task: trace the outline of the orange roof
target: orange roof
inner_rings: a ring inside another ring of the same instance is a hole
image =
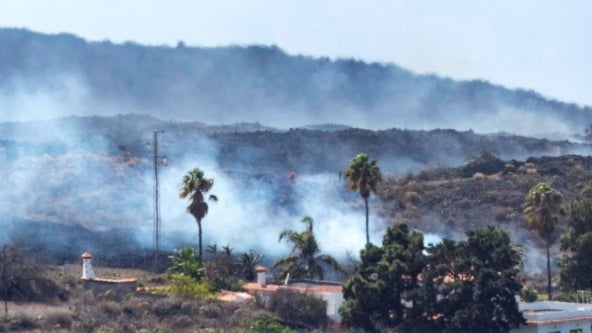
[[[255,267],[256,272],[264,272],[266,271],[266,267],[259,265]]]
[[[80,256],[84,259],[91,259],[92,257],[92,256],[89,252],[85,252]]]
[[[264,286],[262,286],[259,284],[254,282],[250,282],[243,285],[243,288],[249,291],[275,291],[280,288],[279,287],[278,285],[274,285],[268,284]]]
[[[102,283],[109,283],[113,284],[122,283],[128,283],[137,282],[137,279],[131,278],[112,279],[106,278],[86,278],[82,280],[88,281],[92,281]]]
[[[241,298],[244,300],[251,299],[255,298],[253,296],[247,293],[243,292],[222,291],[218,296],[217,299],[222,301],[226,301],[235,302],[239,299]]]
[[[243,288],[248,291],[276,291],[279,289],[288,289],[306,293],[307,292],[313,293],[318,292],[329,292],[342,293],[342,285],[328,285],[320,284],[300,283],[290,284],[286,286],[282,285],[274,285],[270,284],[263,286],[259,284],[254,282],[243,284]]]

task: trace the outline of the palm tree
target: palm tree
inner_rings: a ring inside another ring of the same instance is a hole
[[[243,279],[250,281],[254,280],[256,276],[255,272],[255,268],[260,262],[263,255],[255,253],[252,249],[248,252],[243,252],[240,256],[239,261],[239,265],[240,273]]]
[[[168,270],[171,273],[180,274],[184,274],[194,279],[199,281],[204,275],[204,269],[201,265],[198,257],[195,251],[192,247],[186,247],[182,249],[177,251],[173,255],[169,256],[171,264]]]
[[[336,270],[341,272],[342,270],[336,259],[329,255],[319,254],[320,250],[313,232],[313,219],[306,215],[301,221],[306,224],[306,228],[302,233],[287,229],[281,232],[279,236],[279,241],[285,238],[289,242],[293,244],[293,248],[290,254],[278,260],[272,265],[272,269],[280,268],[278,276],[281,279],[285,278],[289,273],[292,278],[298,279],[305,278],[312,279],[316,278],[320,279],[324,279],[324,273],[322,263]]]
[[[349,188],[352,191],[358,191],[364,200],[366,217],[366,236],[367,244],[369,244],[369,212],[368,199],[371,192],[376,193],[378,184],[382,179],[380,170],[375,160],[370,160],[368,154],[359,154],[351,160],[348,167],[345,172],[345,178],[347,179]]]
[[[542,182],[529,189],[524,206],[524,212],[528,225],[538,233],[545,243],[547,259],[547,268],[548,286],[547,284],[548,300],[552,299],[551,267],[550,262],[550,248],[555,238],[555,233],[561,201],[561,194],[549,186],[547,183]]]
[[[214,183],[213,179],[205,178],[203,171],[198,168],[195,168],[187,173],[183,178],[183,186],[181,189],[179,194],[180,198],[190,197],[190,202],[187,208],[187,212],[188,212],[195,217],[198,227],[198,240],[199,258],[200,266],[202,263],[202,227],[201,222],[208,212],[208,205],[204,200],[203,194],[208,192],[212,188]],[[219,199],[214,195],[210,195],[209,198],[212,201],[216,201]]]

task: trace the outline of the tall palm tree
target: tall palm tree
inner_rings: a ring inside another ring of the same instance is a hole
[[[188,212],[195,217],[198,227],[198,237],[199,261],[201,266],[203,260],[202,253],[202,227],[201,220],[207,215],[209,206],[205,201],[203,194],[207,193],[213,186],[215,180],[206,178],[205,179],[203,171],[198,168],[195,168],[187,173],[183,178],[183,186],[181,189],[179,194],[180,198],[185,198],[189,197],[190,202],[187,208],[187,212]],[[209,198],[212,201],[216,201],[219,199],[214,195],[210,195]]]
[[[336,259],[329,255],[319,254],[320,250],[313,232],[313,219],[306,215],[301,221],[306,224],[306,228],[302,233],[287,229],[281,232],[279,236],[279,241],[285,238],[289,242],[293,244],[293,248],[290,254],[277,260],[272,266],[272,269],[280,268],[278,276],[281,279],[285,278],[289,273],[292,278],[298,279],[305,278],[312,279],[316,278],[320,279],[324,279],[324,272],[322,263],[338,271],[343,271]]]
[[[558,222],[558,214],[560,210],[561,198],[561,194],[552,188],[546,182],[542,182],[529,189],[524,206],[524,212],[528,225],[538,233],[545,243],[547,259],[547,273],[548,283],[547,287],[548,299],[552,300],[551,266],[550,263],[550,248],[555,238],[556,226]]]
[[[367,244],[369,244],[369,212],[368,199],[371,192],[376,193],[378,183],[382,180],[381,172],[375,160],[371,160],[367,154],[362,153],[358,155],[350,161],[349,165],[345,172],[345,178],[347,179],[349,188],[352,191],[358,191],[364,200],[366,217],[366,236]]]

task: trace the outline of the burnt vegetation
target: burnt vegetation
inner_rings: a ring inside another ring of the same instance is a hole
[[[592,288],[587,273],[580,276],[568,272],[581,271],[577,258],[588,256],[592,235],[588,224],[592,162],[590,154],[590,125],[579,139],[586,143],[551,140],[504,133],[485,134],[453,129],[413,130],[428,119],[439,127],[454,127],[462,116],[466,124],[484,124],[506,108],[577,131],[590,121],[591,108],[546,99],[531,91],[511,90],[482,81],[455,81],[430,75],[417,75],[393,65],[288,55],[275,46],[205,48],[144,46],[132,43],[88,42],[68,34],[49,36],[18,29],[0,29],[0,86],[10,96],[17,81],[33,91],[70,91],[70,80],[92,92],[79,102],[96,116],[72,116],[43,121],[0,123],[0,172],[6,190],[0,193],[0,214],[2,250],[0,280],[5,312],[0,331],[129,332],[168,332],[223,331],[276,332],[332,330],[321,299],[289,291],[276,293],[269,301],[258,299],[240,304],[212,298],[219,290],[240,290],[245,282],[254,280],[257,264],[271,265],[276,258],[264,257],[258,249],[232,252],[242,244],[209,245],[207,232],[202,246],[201,221],[209,209],[203,197],[213,183],[195,193],[201,182],[189,187],[190,212],[199,224],[199,252],[190,249],[174,252],[171,248],[195,243],[195,235],[178,231],[167,234],[170,248],[163,251],[159,267],[153,267],[151,246],[137,231],[151,219],[152,159],[145,145],[154,129],[167,131],[162,147],[173,162],[208,158],[242,195],[240,205],[251,205],[255,189],[271,193],[266,206],[249,213],[270,216],[268,223],[285,227],[285,216],[303,214],[297,194],[300,175],[334,175],[338,200],[365,210],[381,217],[370,222],[375,229],[388,231],[382,247],[373,245],[366,226],[367,247],[343,269],[333,258],[315,269],[330,268],[345,275],[347,305],[342,311],[347,325],[376,331],[416,324],[434,331],[466,329],[477,332],[491,323],[487,311],[479,324],[465,319],[479,312],[486,300],[473,303],[452,297],[473,290],[473,280],[445,282],[448,274],[498,282],[500,269],[507,272],[503,282],[517,293],[525,280],[528,299],[535,299],[544,282],[520,272],[521,252],[509,243],[534,243],[540,252],[547,246],[555,259],[561,250],[562,282],[559,296],[567,299],[574,288]],[[546,183],[573,204],[559,213],[568,215],[568,225],[557,223],[557,235],[566,232],[559,249],[551,249],[529,229],[523,211],[526,193],[539,183]],[[97,253],[102,277],[140,277],[140,290],[120,295],[88,292],[68,264],[78,263],[81,251]],[[291,253],[302,277],[325,276],[309,272],[315,259],[330,259],[320,253],[311,226],[302,232],[286,230],[283,236],[306,250]],[[363,201],[354,193],[347,193],[346,183],[357,178],[347,165],[351,157],[369,154],[380,166],[381,176],[369,185],[368,178],[349,188],[360,191]],[[494,331],[503,331],[522,322],[511,293],[502,298],[513,311],[511,321],[501,317]],[[431,275],[450,296],[441,303],[431,285],[419,283],[420,277]],[[424,246],[420,231],[447,237],[442,244]],[[477,253],[491,253],[502,247],[512,260],[479,258]],[[413,302],[417,307],[394,306],[386,295]],[[509,264],[501,269],[482,264],[488,274],[476,270],[474,262]],[[201,119],[199,123],[158,119],[166,109],[168,119]],[[347,123],[360,117],[359,110],[365,110],[364,123]],[[234,221],[240,233],[249,221]],[[258,119],[276,119],[270,124],[259,124]],[[115,114],[122,109],[143,114]],[[118,268],[141,268],[131,274]]]

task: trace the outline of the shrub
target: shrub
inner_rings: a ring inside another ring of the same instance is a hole
[[[267,316],[262,317],[258,318],[251,324],[249,328],[249,332],[264,333],[287,333],[291,332],[290,328],[285,326],[276,318],[271,317]]]
[[[27,315],[19,315],[14,317],[9,321],[8,326],[9,330],[16,331],[22,331],[31,330],[37,328],[37,324],[33,318]]]
[[[180,312],[181,306],[179,302],[173,300],[167,299],[163,299],[158,301],[153,305],[152,312],[161,319],[168,316],[172,316],[177,314]]]
[[[190,317],[185,315],[183,315],[175,317],[171,324],[171,328],[175,331],[179,331],[181,329],[187,328],[193,325],[193,321]]]
[[[72,318],[71,314],[64,312],[56,312],[47,316],[46,323],[46,325],[51,327],[52,328],[58,328],[56,329],[65,328],[70,328],[72,324]]]
[[[201,265],[198,255],[192,247],[187,247],[183,249],[178,251],[173,255],[169,257],[171,261],[171,266],[167,271],[173,275],[177,275],[182,274],[186,276],[190,277],[198,281],[204,277],[205,270]]]
[[[521,298],[523,301],[528,303],[537,301],[538,297],[538,293],[536,289],[531,286],[526,286],[528,287],[523,288],[521,292]]]
[[[172,274],[169,288],[169,292],[174,295],[178,297],[192,299],[196,299],[208,297],[213,295],[213,293],[210,289],[210,285],[206,282],[199,282],[190,277],[183,274]]]
[[[100,303],[100,308],[103,312],[111,317],[116,317],[122,311],[121,307],[118,303],[111,301],[105,301]]]
[[[304,327],[309,328],[314,327],[318,328],[325,327],[327,323],[326,310],[326,302],[319,297],[302,293],[287,289],[281,289],[271,295],[269,302],[269,309],[275,313],[285,322],[294,327]]]

